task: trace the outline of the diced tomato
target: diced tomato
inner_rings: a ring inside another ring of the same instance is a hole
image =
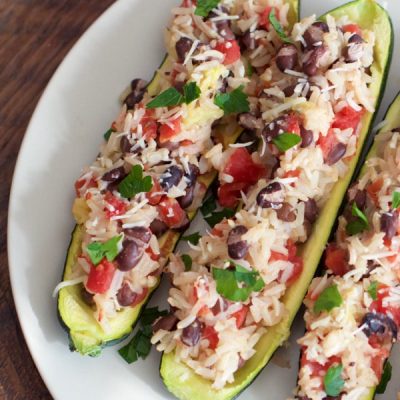
[[[154,118],[154,110],[146,110],[145,114],[142,118],[140,122],[143,132],[143,137],[147,140],[151,139],[149,138],[155,139],[157,136],[157,128],[158,128],[156,120]]]
[[[317,144],[320,146],[324,156],[325,159],[337,143],[338,142],[335,134],[332,128],[330,129],[329,129],[327,134],[326,136],[320,135]]]
[[[160,202],[158,206],[159,213],[162,221],[171,228],[177,228],[181,226],[187,216],[185,211],[181,207],[178,202],[175,198],[169,198],[165,196]]]
[[[333,243],[329,244],[325,252],[325,264],[327,269],[329,269],[336,275],[342,276],[349,271],[348,254],[347,250],[340,248]]]
[[[361,118],[364,113],[364,108],[360,111],[355,110],[349,106],[344,106],[339,112],[335,114],[334,120],[331,127],[334,128],[338,128],[342,130],[352,128],[354,133],[357,128],[360,122]]]
[[[259,23],[260,26],[266,28],[264,29],[269,30],[270,28],[270,24],[269,17],[272,10],[274,9],[276,18],[279,22],[279,10],[277,7],[273,7],[267,6],[264,11],[260,14]]]
[[[301,173],[301,170],[299,168],[285,172],[283,176],[284,178],[293,177],[299,177]],[[293,188],[295,186],[295,182],[293,182],[290,184]]]
[[[342,28],[343,31],[346,32],[357,34],[361,36],[362,34],[360,27],[356,24],[346,24],[348,25],[344,25]]]
[[[164,143],[169,141],[175,136],[180,133],[181,129],[181,117],[180,117],[171,121],[167,124],[163,124],[160,126],[160,130],[159,137],[160,143]]]
[[[224,173],[229,175],[233,177],[234,182],[242,182],[251,184],[255,184],[266,172],[265,167],[261,165],[254,162],[250,154],[245,148],[241,147],[236,149],[232,154],[229,159],[223,171]]]
[[[225,56],[223,63],[225,65],[229,65],[235,62],[240,59],[241,54],[239,45],[236,40],[228,40],[223,42],[219,43],[215,46],[215,50],[216,50],[224,54]]]
[[[104,212],[105,210],[106,217],[109,219],[114,216],[122,215],[123,214],[127,211],[127,207],[126,203],[122,200],[114,196],[111,192],[107,191],[104,197],[104,200],[112,207],[105,207]]]
[[[393,305],[393,303],[384,305],[384,299],[389,296],[390,292],[390,288],[386,285],[382,284],[379,284],[377,290],[377,299],[372,302],[370,306],[370,310],[386,314],[390,314],[396,324],[400,327],[400,307]]]
[[[286,286],[287,287],[288,287],[296,281],[301,274],[303,270],[303,262],[302,258],[298,257],[294,257],[296,258],[291,261],[293,264],[293,268],[292,272],[285,282]]]
[[[218,345],[219,341],[219,339],[218,334],[214,328],[214,327],[206,325],[203,329],[202,333],[202,337],[203,339],[207,339],[209,342],[209,348],[214,350]]]
[[[286,121],[286,128],[287,132],[293,133],[299,135],[300,135],[300,123],[299,119],[297,115],[293,113],[290,113]]]
[[[270,255],[269,262],[272,262],[280,260],[287,261],[293,261],[296,256],[297,252],[297,248],[293,241],[289,239],[286,246],[288,250],[288,254],[285,254],[277,252],[272,250]]]
[[[88,181],[85,179],[80,179],[76,181],[74,185],[76,194],[77,197],[81,197],[81,190],[86,184],[86,190],[93,187],[97,187],[97,185],[96,181],[93,177]]]
[[[146,297],[148,293],[148,289],[149,288],[145,287],[140,294],[137,294],[134,300],[130,305],[130,307],[134,307],[142,302]]]
[[[149,254],[150,258],[154,261],[158,261],[160,257],[160,254],[155,254],[152,250],[150,246],[148,246],[145,251]]]
[[[234,182],[221,185],[218,191],[218,198],[219,202],[222,207],[235,208],[238,203],[240,196],[241,198],[240,192],[244,190],[249,186],[245,183],[241,182]]]
[[[90,292],[95,293],[103,294],[108,290],[110,286],[116,269],[113,263],[105,259],[104,259],[96,266],[90,263],[90,270],[87,282],[86,287]]]
[[[223,237],[223,232],[215,227],[209,232],[213,235],[219,237]]]
[[[297,248],[295,244],[289,238],[287,245],[288,251],[287,255],[273,251],[272,250],[270,255],[269,262],[278,261],[280,260],[285,261],[289,261],[293,264],[293,268],[291,272],[290,276],[286,277],[284,282],[287,287],[291,285],[300,275],[303,269],[303,262],[302,258],[297,256]],[[278,277],[278,281],[281,282],[283,276],[283,272],[281,270]]]
[[[197,316],[201,317],[205,317],[210,311],[209,307],[208,307],[204,305],[199,311],[198,310]]]
[[[146,193],[146,197],[148,200],[150,205],[155,205],[159,204],[161,200],[163,195],[160,193],[163,192],[163,191],[157,179],[153,178],[153,185],[150,191]]]
[[[242,306],[242,308],[236,312],[231,315],[233,317],[236,319],[236,325],[239,330],[243,325],[246,319],[247,314],[249,309],[247,306]]]
[[[374,203],[377,207],[379,204],[378,197],[377,193],[381,190],[383,184],[383,180],[384,179],[380,178],[370,184],[366,187],[367,192]]]

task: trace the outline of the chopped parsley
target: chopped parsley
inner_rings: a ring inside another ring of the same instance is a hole
[[[216,281],[217,285],[217,292],[222,296],[228,300],[235,301],[246,301],[252,292],[259,292],[264,288],[265,284],[257,271],[250,271],[239,265],[229,260],[229,262],[234,265],[234,269],[228,269],[212,268],[213,277]]]
[[[316,301],[314,305],[314,313],[318,313],[322,311],[331,311],[333,308],[338,307],[342,304],[343,300],[339,292],[336,284],[333,284],[322,291]]]
[[[367,289],[368,293],[373,300],[377,300],[377,299],[378,281],[373,281]]]
[[[365,214],[360,210],[355,202],[353,202],[352,209],[352,215],[357,218],[356,219],[347,223],[346,227],[346,231],[348,235],[354,235],[362,232],[367,229],[368,229],[369,225],[368,220]]]
[[[324,389],[327,395],[334,397],[339,395],[345,383],[341,375],[343,370],[343,366],[344,365],[340,364],[336,366],[331,366],[327,371],[326,375],[324,377]]]
[[[301,138],[299,135],[292,133],[288,132],[284,132],[284,133],[278,135],[272,139],[272,141],[278,149],[279,151],[284,152],[288,150],[301,142]]]
[[[377,387],[376,389],[376,393],[378,394],[382,394],[385,392],[387,385],[391,378],[392,374],[392,366],[390,362],[386,361],[380,382]]]
[[[203,204],[200,209],[201,212],[203,216],[205,216],[209,215],[214,211],[216,210],[217,206],[215,197],[212,195],[210,195],[203,203]]]
[[[400,192],[398,192],[394,191],[392,195],[392,207],[393,209],[397,209],[400,205]]]
[[[139,165],[134,165],[132,169],[128,176],[127,176],[120,182],[118,186],[118,190],[121,195],[126,198],[131,198],[135,195],[139,193],[145,192],[149,192],[152,188],[153,184],[152,181],[152,177],[148,176],[143,177],[143,168]]]
[[[182,237],[182,240],[189,242],[194,245],[197,245],[201,237],[199,232],[195,232],[195,233],[185,236]]]
[[[108,141],[112,133],[116,131],[115,130],[111,128],[109,129],[105,132],[103,136],[106,142],[107,141]]]
[[[273,7],[271,11],[269,14],[269,21],[272,26],[276,32],[283,42],[292,44],[292,41],[285,33],[280,23],[277,19],[275,14],[275,10]]]
[[[205,221],[210,225],[208,226],[213,227],[225,218],[230,218],[234,216],[235,212],[234,210],[228,208],[224,208],[219,211],[214,211],[217,209],[217,205],[216,200],[213,195],[210,195],[205,201],[200,209],[201,212],[204,217]]]
[[[195,15],[205,17],[207,17],[210,12],[211,11],[215,8],[217,7],[221,0],[197,0],[197,6],[195,10]]]
[[[239,87],[228,93],[220,93],[215,96],[214,102],[219,108],[223,110],[225,115],[237,113],[250,112],[248,97],[243,91],[243,85]]]
[[[86,249],[88,255],[91,261],[95,266],[99,264],[104,257],[106,257],[108,261],[113,261],[116,257],[118,255],[119,249],[118,245],[120,240],[121,240],[122,236],[116,236],[103,243],[96,241],[89,244]]]
[[[177,106],[183,103],[189,104],[193,101],[200,97],[201,92],[200,89],[195,82],[189,82],[184,85],[183,90],[183,95],[174,87],[169,88],[164,91],[156,97],[146,105],[146,109],[151,109],[161,107]]]
[[[190,271],[192,266],[192,258],[187,254],[183,254],[181,257],[183,263],[185,267],[185,271]]]
[[[139,322],[141,326],[128,344],[118,350],[118,351],[121,356],[126,362],[130,364],[136,361],[140,358],[145,359],[150,352],[151,348],[152,324],[158,317],[168,315],[167,310],[159,311],[157,307],[152,307],[144,310],[141,317]]]

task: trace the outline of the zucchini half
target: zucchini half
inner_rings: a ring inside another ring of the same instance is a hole
[[[286,292],[283,301],[288,312],[285,318],[278,324],[270,328],[255,346],[256,354],[235,374],[235,382],[227,385],[221,390],[212,389],[210,381],[201,377],[183,363],[176,360],[174,353],[163,354],[160,367],[160,374],[169,391],[181,400],[230,400],[239,395],[257,376],[266,365],[277,348],[289,337],[291,325],[307,291],[310,282],[313,277],[334,223],[338,211],[353,174],[364,143],[367,137],[374,118],[375,113],[365,113],[361,121],[362,127],[360,131],[357,151],[350,163],[348,172],[341,181],[337,182],[332,191],[329,199],[321,211],[309,239],[299,250],[304,262],[303,272],[297,280]],[[393,35],[390,18],[384,9],[379,6],[374,0],[357,0],[335,9],[328,13],[336,18],[347,15],[362,28],[373,30],[378,39],[375,45],[374,60],[371,70],[373,80],[370,87],[375,97],[375,109],[378,109],[383,92],[392,55]]]
[[[80,285],[69,286],[61,289],[58,294],[58,317],[61,324],[68,333],[71,351],[77,351],[83,355],[98,356],[103,348],[110,345],[114,345],[125,339],[132,331],[139,317],[142,310],[159,284],[160,278],[157,284],[150,289],[148,295],[141,303],[134,307],[125,308],[116,315],[110,322],[110,331],[106,333],[97,322],[93,315],[93,311],[83,300],[80,293]],[[71,279],[71,275],[78,256],[80,252],[84,230],[82,225],[76,225],[72,233],[71,241],[68,250],[62,278],[63,281]],[[159,240],[160,252],[165,257],[172,253],[182,233],[170,230],[165,233]],[[242,131],[237,124],[232,130],[232,126],[220,127],[212,133],[223,139],[225,144],[234,143]],[[167,55],[147,87],[147,92],[154,97],[160,90],[159,83],[164,70],[168,68],[170,60]],[[216,172],[210,172],[199,177],[198,181],[209,188],[216,176]],[[196,212],[192,212],[187,215],[191,221],[195,217]]]

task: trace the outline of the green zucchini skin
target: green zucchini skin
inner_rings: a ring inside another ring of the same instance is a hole
[[[57,307],[57,315],[61,325],[66,331],[69,337],[69,346],[71,351],[76,351],[83,355],[99,356],[103,348],[117,344],[124,340],[133,330],[143,310],[160,283],[160,278],[157,284],[149,290],[149,294],[141,303],[134,307],[125,308],[113,319],[111,332],[105,334],[93,316],[93,311],[82,299],[80,293],[80,285],[71,286],[61,289],[58,294]],[[62,280],[68,279],[80,251],[82,240],[82,226],[76,225],[72,233],[63,272]],[[182,233],[170,230],[165,233],[159,240],[161,252],[167,257],[174,249]],[[159,68],[146,88],[151,95],[159,92],[159,79],[164,68],[168,67],[171,58],[165,56]],[[222,126],[222,132],[213,132],[221,138],[227,138],[225,144],[236,141],[242,131],[238,126],[232,135],[225,135]],[[198,178],[208,189],[216,177],[216,172],[211,172]],[[191,221],[195,217],[196,212],[191,212],[188,216]]]
[[[230,400],[235,398],[249,386],[266,365],[278,347],[289,337],[291,325],[301,305],[311,280],[314,275],[328,239],[347,188],[353,175],[364,144],[371,128],[376,113],[366,113],[363,117],[357,152],[349,165],[349,171],[341,181],[337,182],[330,198],[322,209],[318,220],[314,225],[312,233],[306,244],[302,246],[300,250],[304,263],[303,272],[296,282],[288,289],[283,300],[288,311],[286,318],[279,324],[269,329],[256,346],[257,353],[236,373],[235,383],[226,385],[223,389],[217,391],[211,388],[211,382],[197,375],[188,367],[175,359],[174,353],[163,354],[160,365],[160,374],[168,390],[181,400]],[[363,28],[373,29],[382,39],[376,44],[373,65],[371,69],[373,80],[371,89],[375,96],[375,109],[379,108],[386,81],[392,55],[393,43],[393,32],[390,18],[384,9],[372,0],[356,0],[335,9],[328,13],[336,17],[346,14],[350,15],[351,20],[358,23]]]

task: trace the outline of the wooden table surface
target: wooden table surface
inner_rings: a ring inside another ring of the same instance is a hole
[[[0,399],[52,399],[37,371],[30,355],[20,328],[13,301],[9,278],[6,244],[7,213],[9,194],[16,159],[27,125],[42,92],[57,67],[75,42],[90,25],[114,0],[0,0],[0,180],[1,184],[0,197]]]

